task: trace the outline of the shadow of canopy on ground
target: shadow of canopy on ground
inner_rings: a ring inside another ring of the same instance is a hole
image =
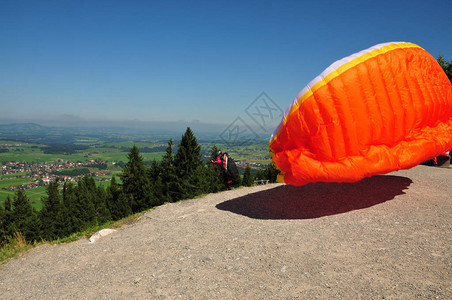
[[[404,190],[412,183],[412,180],[406,177],[387,175],[378,175],[353,183],[329,183],[321,182],[308,184],[300,187],[288,185],[284,185],[271,189],[251,194],[223,202],[215,206],[219,209],[258,219],[309,219],[349,212],[355,210],[362,209],[394,199],[395,196],[405,194]]]

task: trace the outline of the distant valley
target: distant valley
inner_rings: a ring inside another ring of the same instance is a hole
[[[110,180],[112,176],[120,174],[127,160],[127,153],[134,144],[138,147],[145,162],[149,165],[153,160],[160,161],[170,138],[174,140],[176,152],[178,140],[181,136],[176,132],[154,132],[136,129],[108,127],[103,128],[61,127],[44,126],[34,123],[0,124],[0,204],[4,201],[8,195],[12,197],[18,188],[24,189],[35,208],[40,209],[41,205],[41,198],[45,197],[46,183],[56,178],[64,176],[65,180],[76,181],[82,176],[87,174],[95,178],[96,184],[101,185]],[[244,166],[249,165],[255,169],[263,168],[270,163],[267,139],[256,139],[242,145],[230,146],[218,136],[211,134],[197,134],[197,139],[201,146],[201,151],[206,160],[213,145],[227,152],[238,161],[239,168],[243,171]]]

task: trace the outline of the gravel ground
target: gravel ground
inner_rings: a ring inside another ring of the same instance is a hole
[[[46,245],[38,247],[0,266],[0,298],[5,299],[329,299],[452,299],[451,221],[452,207],[452,168],[419,167],[366,179],[354,184],[319,183],[298,187],[277,184],[232,190],[192,200],[162,206],[146,213],[135,223],[125,226],[93,243],[85,239],[62,245]]]

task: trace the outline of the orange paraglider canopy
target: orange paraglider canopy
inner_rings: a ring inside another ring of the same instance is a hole
[[[452,85],[443,70],[432,56],[418,45],[404,42],[395,42],[377,45],[335,62],[306,86],[295,98],[269,142],[269,147],[273,162],[281,172],[278,181],[294,185],[303,185],[310,182],[322,181],[331,182],[353,182],[369,176],[413,167],[422,162],[452,149]]]

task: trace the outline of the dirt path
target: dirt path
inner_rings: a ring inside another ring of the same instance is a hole
[[[309,299],[427,299],[452,299],[452,224],[452,169],[420,166],[413,169],[370,178],[354,184],[331,184],[319,183],[296,188],[279,184],[233,190],[196,199],[162,206],[145,214],[139,221],[93,243],[85,239],[75,242],[58,246],[48,245],[39,247],[0,266],[0,299]]]

